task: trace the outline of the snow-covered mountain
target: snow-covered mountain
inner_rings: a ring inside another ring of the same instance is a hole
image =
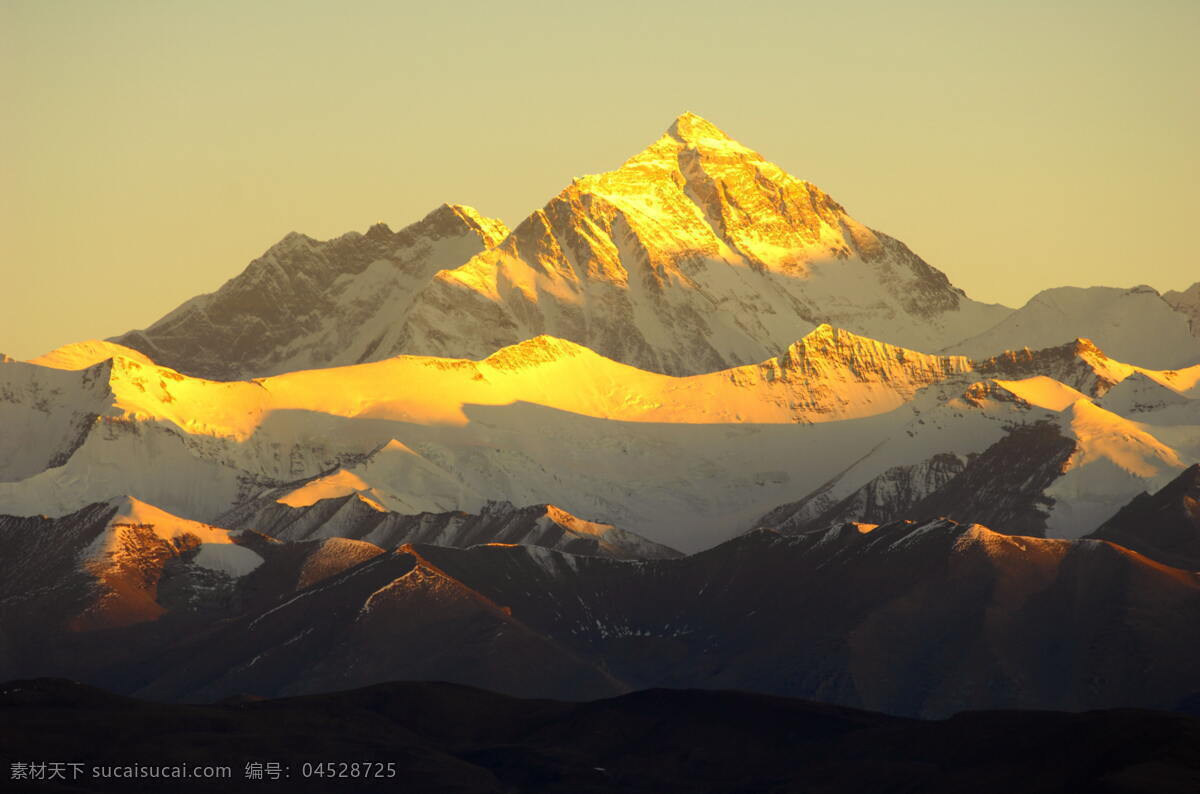
[[[370,505],[394,515],[385,524],[390,544],[409,538],[406,515],[483,512],[489,502],[548,506],[685,550],[701,549],[747,527],[776,506],[768,526],[809,526],[814,521],[893,519],[950,481],[971,456],[983,453],[1017,427],[1051,420],[1077,448],[1049,491],[1027,497],[1053,508],[1050,533],[1078,537],[1142,489],[1156,488],[1200,455],[1200,401],[1194,399],[1200,369],[1153,371],[1115,361],[1085,341],[1068,348],[1007,354],[976,365],[963,357],[929,356],[822,325],[771,360],[698,376],[672,377],[619,364],[572,342],[541,336],[475,361],[406,356],[355,366],[304,371],[251,381],[216,382],[198,379],[121,354],[76,371],[10,361],[0,366],[0,386],[14,397],[5,405],[15,426],[38,427],[38,433],[13,444],[12,471],[0,485],[0,512],[61,515],[126,492],[179,515],[208,523],[263,499],[318,514],[345,496],[351,512]],[[1135,378],[1167,391],[1171,399],[1124,401],[1120,385]],[[119,349],[91,346],[45,358],[78,367]],[[1053,375],[1114,398],[1097,402]],[[1023,376],[1010,379],[986,378],[980,370]],[[999,505],[993,516],[1009,519],[1016,514]]]
[[[896,239],[863,226],[818,187],[791,176],[696,115],[684,113],[659,140],[612,172],[579,178],[499,241],[503,228],[463,207],[444,208],[394,236],[383,226],[323,243],[292,234],[216,293],[193,299],[145,330],[116,339],[181,372],[225,379],[269,375],[289,370],[376,360],[403,353],[477,359],[535,336],[549,334],[584,345],[609,358],[652,371],[680,375],[714,371],[771,358],[819,324],[828,323],[901,346],[935,350],[994,325],[1011,310],[973,301]]]
[[[391,354],[398,325],[416,296],[440,269],[457,267],[477,253],[498,243],[508,231],[501,221],[484,217],[468,206],[444,204],[419,221],[395,232],[380,222],[364,233],[351,232],[333,240],[319,241],[293,231],[217,291],[192,298],[144,330],[130,332],[114,340],[184,373],[223,380],[378,359]]]
[[[1049,349],[1009,351],[973,364],[974,376],[990,375],[957,394],[947,391],[963,383],[950,378],[904,407],[912,414],[902,432],[895,432],[846,470],[834,472],[828,481],[796,501],[784,503],[765,514],[754,524],[793,533],[845,521],[879,522],[903,518],[917,520],[944,515],[963,521],[984,522],[1019,534],[1078,538],[1143,490],[1160,488],[1188,464],[1200,459],[1200,365],[1178,370],[1152,370],[1115,360],[1084,338]]]
[[[446,204],[398,233],[383,225],[323,242],[292,233],[214,293],[192,299],[144,331],[70,345],[24,363],[0,356],[0,673],[75,676],[162,698],[297,693],[403,678],[452,680],[535,697],[599,697],[651,686],[756,689],[914,715],[944,715],[963,708],[1169,706],[1196,689],[1197,489],[1200,454],[1200,285],[1164,296],[1146,287],[1045,290],[1017,312],[971,300],[897,240],[861,225],[823,191],[786,173],[696,115],[683,114],[658,141],[614,171],[578,179],[512,231],[466,207]]]
[[[826,479],[830,465],[843,469],[874,446],[900,420],[896,411],[932,385],[964,379],[971,363],[960,357],[930,356],[821,326],[771,360],[720,372],[681,378],[638,370],[566,341],[540,336],[476,362],[408,356],[348,367],[305,371],[252,381],[217,382],[193,378],[119,354],[75,372],[17,362],[0,365],[0,383],[35,383],[42,393],[57,389],[40,461],[0,484],[0,512],[60,515],[125,492],[188,518],[210,522],[266,490],[284,488],[280,500],[297,507],[358,492],[391,512],[407,515],[461,511],[479,513],[490,500],[525,505],[553,504],[576,516],[621,527],[671,546],[693,549],[716,542],[799,488],[810,489]],[[62,465],[45,468],[45,459],[65,443],[74,449]],[[14,416],[42,416],[25,397],[10,406]],[[79,366],[90,363],[86,351],[52,356]],[[796,454],[805,448],[824,449],[820,456]],[[76,417],[92,417],[79,434]]]
[[[946,351],[981,358],[1023,348],[1048,348],[1062,345],[1077,337],[1086,337],[1115,358],[1159,369],[1180,368],[1200,364],[1200,325],[1192,325],[1187,294],[1170,299],[1146,285],[1127,289],[1104,287],[1061,287],[1044,290],[1033,297],[1023,306],[983,332],[946,347]]]

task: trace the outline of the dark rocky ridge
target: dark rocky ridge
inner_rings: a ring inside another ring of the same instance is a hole
[[[550,504],[517,507],[507,502],[488,502],[476,513],[456,511],[410,515],[386,511],[355,494],[321,500],[301,508],[279,503],[273,490],[262,497],[242,504],[222,516],[217,523],[232,529],[255,529],[282,540],[293,541],[332,536],[364,540],[387,549],[409,542],[464,547],[486,543],[509,543],[541,546],[575,554],[625,559],[662,559],[683,556],[676,550],[613,526],[584,521]]]
[[[270,695],[330,690],[395,678],[438,677],[526,696],[590,697],[652,686],[734,688],[797,696],[900,714],[938,716],[969,708],[1083,708],[1169,705],[1200,688],[1192,626],[1200,616],[1200,580],[1197,575],[1164,567],[1117,546],[1097,541],[1070,542],[1008,536],[940,520],[922,526],[898,521],[863,535],[854,525],[791,537],[760,531],[681,560],[630,562],[572,556],[534,547],[482,546],[464,550],[420,545],[379,556],[257,612],[251,612],[140,661],[138,680],[125,686],[157,698],[211,699],[239,691]]]
[[[1027,347],[1019,350],[1009,350],[976,363],[976,368],[980,373],[993,378],[1014,380],[1040,375],[1051,377],[1089,396],[1101,397],[1117,383],[1100,370],[1109,357],[1090,340],[1081,338],[1060,346],[1033,350]]]
[[[1200,571],[1200,464],[1194,464],[1154,494],[1142,493],[1087,537],[1105,540],[1123,545],[1170,566]]]
[[[0,738],[7,760],[57,758],[95,766],[139,763],[230,766],[232,778],[220,781],[171,781],[172,792],[341,791],[586,794],[731,794],[735,792],[927,792],[1005,794],[1012,792],[1191,792],[1200,784],[1200,718],[1164,712],[1121,710],[1078,714],[1039,712],[973,712],[940,721],[913,721],[797,700],[726,691],[652,690],[586,703],[515,699],[467,687],[437,683],[390,683],[364,689],[286,699],[207,705],[171,705],[128,699],[63,680],[39,679],[0,684]],[[10,791],[162,792],[164,780],[98,780],[21,784],[9,780],[7,767],[1,774]],[[344,779],[303,776],[304,766],[326,761],[377,762],[378,773],[395,777]],[[290,773],[286,782],[245,779],[247,763],[279,762]]]
[[[1054,500],[1044,495],[1046,490],[1061,475],[1068,460],[1076,448],[1076,443],[1063,435],[1057,426],[1047,421],[1028,426],[1014,428],[999,441],[972,459],[957,475],[898,515],[916,520],[939,516],[996,527],[1006,534],[1045,537],[1047,516]]]

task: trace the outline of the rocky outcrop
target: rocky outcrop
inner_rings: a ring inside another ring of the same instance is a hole
[[[1163,488],[1154,493],[1141,493],[1087,537],[1110,541],[1130,548],[1167,565],[1200,571],[1200,464],[1191,466]]]

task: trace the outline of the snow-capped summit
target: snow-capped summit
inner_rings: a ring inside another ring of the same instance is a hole
[[[114,341],[143,352],[161,364],[195,375],[223,380],[384,358],[393,345],[390,340],[413,297],[440,269],[457,267],[478,252],[496,244],[508,233],[504,224],[464,205],[443,204],[419,221],[393,233],[386,224],[377,223],[364,234],[353,231],[333,240],[319,241],[293,231],[214,293],[194,297],[143,331],[129,332]]]
[[[113,342],[93,339],[62,346],[30,360],[29,363],[41,366],[74,371],[88,368],[113,357],[120,356],[145,364],[154,365],[148,356],[137,350]]]
[[[818,187],[790,175],[697,115],[681,115],[659,139],[615,170],[577,179],[503,238],[503,228],[463,207],[445,208],[392,237],[384,226],[324,243],[292,234],[214,295],[194,299],[146,330],[117,340],[181,371],[219,378],[262,376],[293,369],[370,361],[404,353],[480,359],[501,348],[544,333],[570,340],[615,360],[655,372],[680,375],[713,371],[773,357],[821,322],[917,349],[937,349],[996,324],[1009,310],[972,301],[899,241],[862,225]]]
[[[1008,311],[970,301],[901,243],[860,224],[818,187],[793,177],[697,115],[684,114],[657,141],[613,171],[579,178],[517,227],[506,241],[456,270],[441,273],[415,303],[408,321],[410,352],[476,357],[522,338],[548,333],[584,344],[606,356],[645,369],[672,374],[695,374],[777,356],[788,344],[823,322],[913,348],[934,349],[963,329],[987,328]]]
[[[1111,359],[1089,339],[1079,338],[1071,342],[1054,347],[1032,350],[1028,347],[1006,351],[978,362],[977,367],[980,372],[990,376],[1013,379],[1025,378],[1035,375],[1049,376],[1090,396],[1100,396],[1129,375],[1135,368]]]

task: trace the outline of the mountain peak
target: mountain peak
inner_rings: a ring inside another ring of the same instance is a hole
[[[120,356],[147,365],[154,365],[153,361],[142,352],[113,342],[92,339],[81,342],[65,345],[35,358],[30,359],[28,363],[56,369],[73,370],[82,370],[109,359]]]
[[[679,141],[688,144],[696,145],[705,142],[719,142],[726,143],[732,140],[727,134],[710,122],[696,114],[689,112],[685,112],[674,120],[668,129],[667,134]]]
[[[565,358],[572,358],[585,354],[597,355],[592,350],[577,343],[550,335],[542,334],[535,337],[501,348],[481,361],[495,368],[513,370],[549,363]]]
[[[484,216],[471,206],[444,202],[423,218],[419,223],[422,228],[427,227],[437,236],[444,237],[460,234],[464,231],[469,231],[479,236],[487,249],[493,247],[506,237],[509,231],[502,221]]]

